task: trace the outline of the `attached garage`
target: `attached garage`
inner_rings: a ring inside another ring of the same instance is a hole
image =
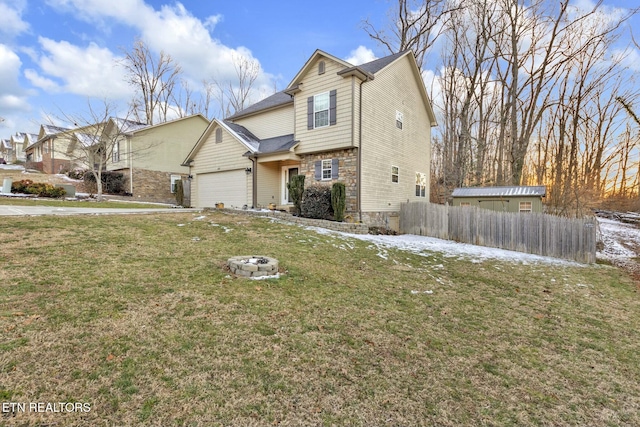
[[[195,203],[197,207],[213,207],[218,203],[224,203],[225,207],[232,208],[241,208],[245,205],[251,205],[248,189],[250,184],[250,180],[244,169],[200,174],[195,177],[195,183],[197,198]]]

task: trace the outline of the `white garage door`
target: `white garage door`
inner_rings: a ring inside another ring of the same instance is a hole
[[[197,194],[197,207],[214,207],[216,203],[223,202],[226,208],[241,208],[244,204],[249,204],[247,198],[247,173],[243,170],[228,171],[203,174],[198,174],[196,178]]]

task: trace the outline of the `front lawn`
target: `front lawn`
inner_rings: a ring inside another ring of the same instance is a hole
[[[143,208],[141,209],[167,208],[171,206],[165,204],[132,202],[126,201],[105,201],[99,202],[93,199],[81,200],[72,200],[45,198],[13,197],[0,197],[0,205],[21,206],[42,206],[65,207],[103,208],[117,208],[128,209]]]
[[[136,216],[6,217],[0,223],[0,333],[0,403],[25,403],[25,411],[2,409],[0,425],[163,425],[388,425],[495,426],[580,425],[599,426],[640,425],[640,305],[637,285],[613,266],[527,263],[494,260],[478,262],[464,256],[439,253],[418,254],[386,248],[383,253],[375,244],[246,216],[212,212]],[[284,273],[279,279],[258,281],[234,278],[222,267],[234,255],[262,255],[277,258]],[[80,403],[79,411],[58,412],[30,410],[29,403]]]

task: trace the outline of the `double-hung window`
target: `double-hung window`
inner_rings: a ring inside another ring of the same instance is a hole
[[[416,194],[415,192],[416,197],[426,197],[426,173],[416,172]]]
[[[317,128],[327,126],[329,125],[329,92],[325,92],[325,93],[314,96],[314,127]]]
[[[332,160],[330,159],[324,159],[326,160],[322,160],[322,180],[330,180],[332,177]]]
[[[391,182],[394,183],[398,183],[399,181],[399,167],[396,166],[392,166],[391,169]]]
[[[112,162],[119,162],[120,160],[120,141],[116,141],[113,147],[112,154]]]

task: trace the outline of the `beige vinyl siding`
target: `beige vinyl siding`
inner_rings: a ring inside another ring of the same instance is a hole
[[[203,116],[193,116],[186,118],[169,122],[136,132],[129,139],[131,144],[132,160],[134,168],[165,172],[189,173],[188,167],[181,166],[182,161],[188,154],[208,125],[208,121]],[[123,138],[120,144],[120,161],[109,165],[109,169],[119,169],[131,167],[128,157],[129,148],[127,139]]]
[[[293,104],[291,104],[280,108],[251,116],[234,120],[234,123],[241,125],[250,130],[254,135],[260,139],[265,139],[294,133],[294,123]]]
[[[307,74],[302,77],[301,91],[295,94],[295,138],[301,142],[296,150],[296,154],[303,154],[351,147],[353,142],[352,137],[352,79],[339,76],[335,73],[345,68],[340,64],[327,58],[320,57],[325,63],[325,74],[318,75],[317,60],[309,66]],[[336,89],[336,125],[307,130],[307,101],[308,97],[331,91]]]
[[[270,202],[280,206],[282,197],[281,194],[282,178],[280,162],[273,162],[271,163],[258,163],[258,187],[257,202],[260,207],[267,207]]]
[[[192,204],[197,207],[201,207],[198,200],[198,174],[245,169],[252,166],[252,161],[242,155],[249,150],[223,128],[222,139],[222,143],[215,143],[215,129],[212,129],[200,149],[195,155],[191,170],[194,180],[192,184],[192,192],[196,200],[192,201]],[[247,179],[247,200],[251,201],[251,175]]]
[[[427,109],[421,96],[418,84],[414,77],[410,60],[405,56],[376,75],[374,80],[363,84],[362,117],[362,184],[361,207],[364,212],[398,211],[402,202],[417,200],[428,200],[430,168],[430,123]],[[415,197],[415,188],[416,172],[425,173],[427,178],[427,198]],[[393,183],[391,177],[392,165],[399,168],[399,183]],[[403,129],[396,128],[396,111],[403,113]]]

